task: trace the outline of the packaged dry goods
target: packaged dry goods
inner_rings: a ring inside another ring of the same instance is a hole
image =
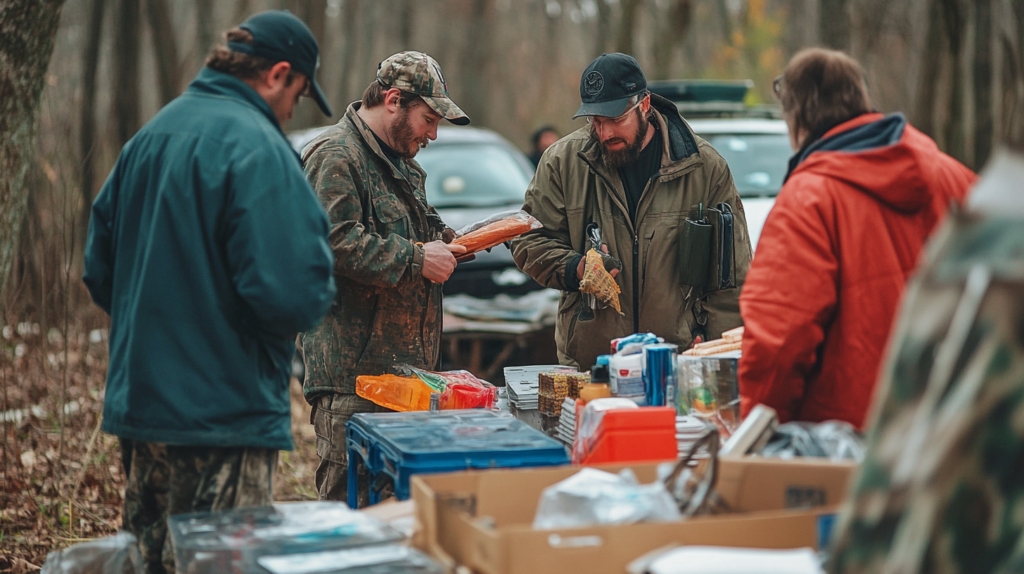
[[[621,290],[610,273],[606,270],[602,256],[596,249],[590,249],[586,254],[583,277],[580,283],[580,292],[594,294],[604,304],[611,306],[617,312],[622,314],[619,298]]]
[[[458,230],[453,245],[464,245],[467,249],[467,253],[473,253],[490,248],[515,238],[531,230],[541,228],[543,224],[523,210],[501,213]]]
[[[402,412],[430,410],[431,394],[438,394],[438,405],[441,410],[452,410],[476,408],[493,408],[497,394],[497,388],[466,371],[432,372],[405,365],[400,365],[397,370],[408,374],[408,376],[386,375],[357,377],[356,391],[358,395],[388,409]]]

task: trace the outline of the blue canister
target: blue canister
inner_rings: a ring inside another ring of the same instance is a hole
[[[676,361],[677,357],[677,346],[673,344],[655,344],[644,347],[642,375],[647,406],[657,406],[674,405],[677,383]]]

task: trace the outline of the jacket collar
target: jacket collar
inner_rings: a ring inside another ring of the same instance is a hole
[[[397,166],[393,165],[380,147],[370,127],[357,113],[361,106],[361,101],[357,100],[349,105],[345,114],[345,119],[351,123],[362,139],[366,147],[370,149],[382,161],[386,164],[395,178],[408,181],[407,177]],[[422,181],[427,176],[416,162],[411,160],[400,159],[403,164]],[[418,182],[409,182],[415,186]]]
[[[204,67],[190,84],[186,91],[231,99],[249,106],[261,113],[277,130],[284,138],[284,134],[279,121],[267,102],[251,87],[240,79],[228,74]]]

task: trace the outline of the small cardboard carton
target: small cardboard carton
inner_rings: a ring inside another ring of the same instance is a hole
[[[716,491],[734,512],[729,514],[693,518],[686,521],[553,530],[533,530],[532,523],[543,490],[579,471],[577,467],[477,471],[438,475],[415,475],[412,486],[419,528],[412,543],[450,567],[461,564],[484,574],[541,574],[547,572],[624,572],[628,563],[646,553],[671,544],[777,548],[819,547],[819,529],[829,525],[836,506],[845,498],[847,484],[856,466],[851,463],[832,463],[818,459],[779,460],[748,457],[722,457]],[[656,480],[656,464],[629,465],[643,484]],[[625,466],[604,468],[614,472]]]

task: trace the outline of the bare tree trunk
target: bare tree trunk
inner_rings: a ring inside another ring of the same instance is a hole
[[[398,4],[396,8],[398,12],[396,16],[399,20],[399,28],[398,32],[401,50],[408,50],[412,49],[412,24],[414,20],[414,16],[416,3],[412,0],[398,0]]]
[[[653,46],[654,64],[652,79],[667,79],[670,73],[673,55],[686,39],[692,19],[693,7],[691,0],[674,0],[669,6],[667,15],[659,33],[655,35],[655,45]]]
[[[631,55],[634,53],[634,34],[636,25],[637,17],[645,0],[620,0],[621,11],[620,20],[620,25],[616,41],[616,51]]]
[[[0,179],[0,301],[6,288],[21,231],[29,191],[25,185],[25,178],[35,156],[35,142],[38,109],[59,23],[63,0],[4,0],[0,5],[0,171],[3,175]]]
[[[959,0],[938,0],[942,6],[951,62],[951,95],[946,125],[944,130],[946,146],[946,152],[965,164],[970,163],[966,157],[966,144],[964,128],[964,105],[963,66],[962,57],[966,25],[966,10]]]
[[[88,34],[83,65],[83,85],[80,133],[81,170],[80,179],[80,187],[82,199],[82,208],[79,215],[80,220],[79,231],[83,246],[89,223],[95,181],[95,172],[94,149],[96,126],[95,114],[96,84],[99,61],[99,54],[103,38],[102,31],[106,4],[106,0],[93,0],[90,15]]]
[[[174,28],[167,0],[148,0],[146,8],[154,46],[161,101],[161,105],[165,105],[179,95],[180,83],[180,75],[177,45]]]
[[[987,161],[992,149],[994,135],[993,82],[993,62],[994,54],[992,38],[993,20],[992,0],[975,0],[975,33],[974,66],[974,120],[975,124],[974,137],[974,169],[980,169]]]
[[[140,91],[139,87],[140,17],[140,8],[138,0],[121,0],[118,4],[114,61],[115,76],[114,83],[114,104],[113,114],[118,144],[122,147],[140,127],[140,113],[139,109]]]
[[[206,58],[216,43],[215,32],[213,27],[214,13],[214,9],[213,0],[195,0],[196,14],[196,41],[197,39],[196,49],[200,65],[204,65]],[[242,21],[233,22],[232,26]]]
[[[595,58],[606,51],[609,36],[611,32],[611,9],[606,0],[595,0],[597,8],[597,28],[595,36],[595,45],[593,51]]]
[[[472,9],[469,22],[470,26],[467,55],[461,91],[466,95],[466,112],[476,123],[487,125],[487,118],[486,114],[490,107],[488,103],[490,82],[487,81],[488,71],[492,55],[494,38],[495,0],[473,0]]]
[[[944,41],[945,35],[942,9],[939,2],[935,0],[930,0],[928,9],[927,33],[925,55],[920,74],[916,109],[917,113],[914,118],[914,125],[923,132],[933,138],[937,139],[934,119],[939,79],[946,48]]]
[[[821,41],[823,45],[829,48],[840,50],[849,51],[851,46],[851,26],[849,4],[849,0],[821,0],[820,11],[820,19]]]
[[[346,0],[343,7],[344,29],[344,45],[341,57],[341,69],[337,92],[339,113],[343,114],[347,105],[351,99],[349,92],[353,67],[355,63],[357,31],[360,8],[360,0]]]

